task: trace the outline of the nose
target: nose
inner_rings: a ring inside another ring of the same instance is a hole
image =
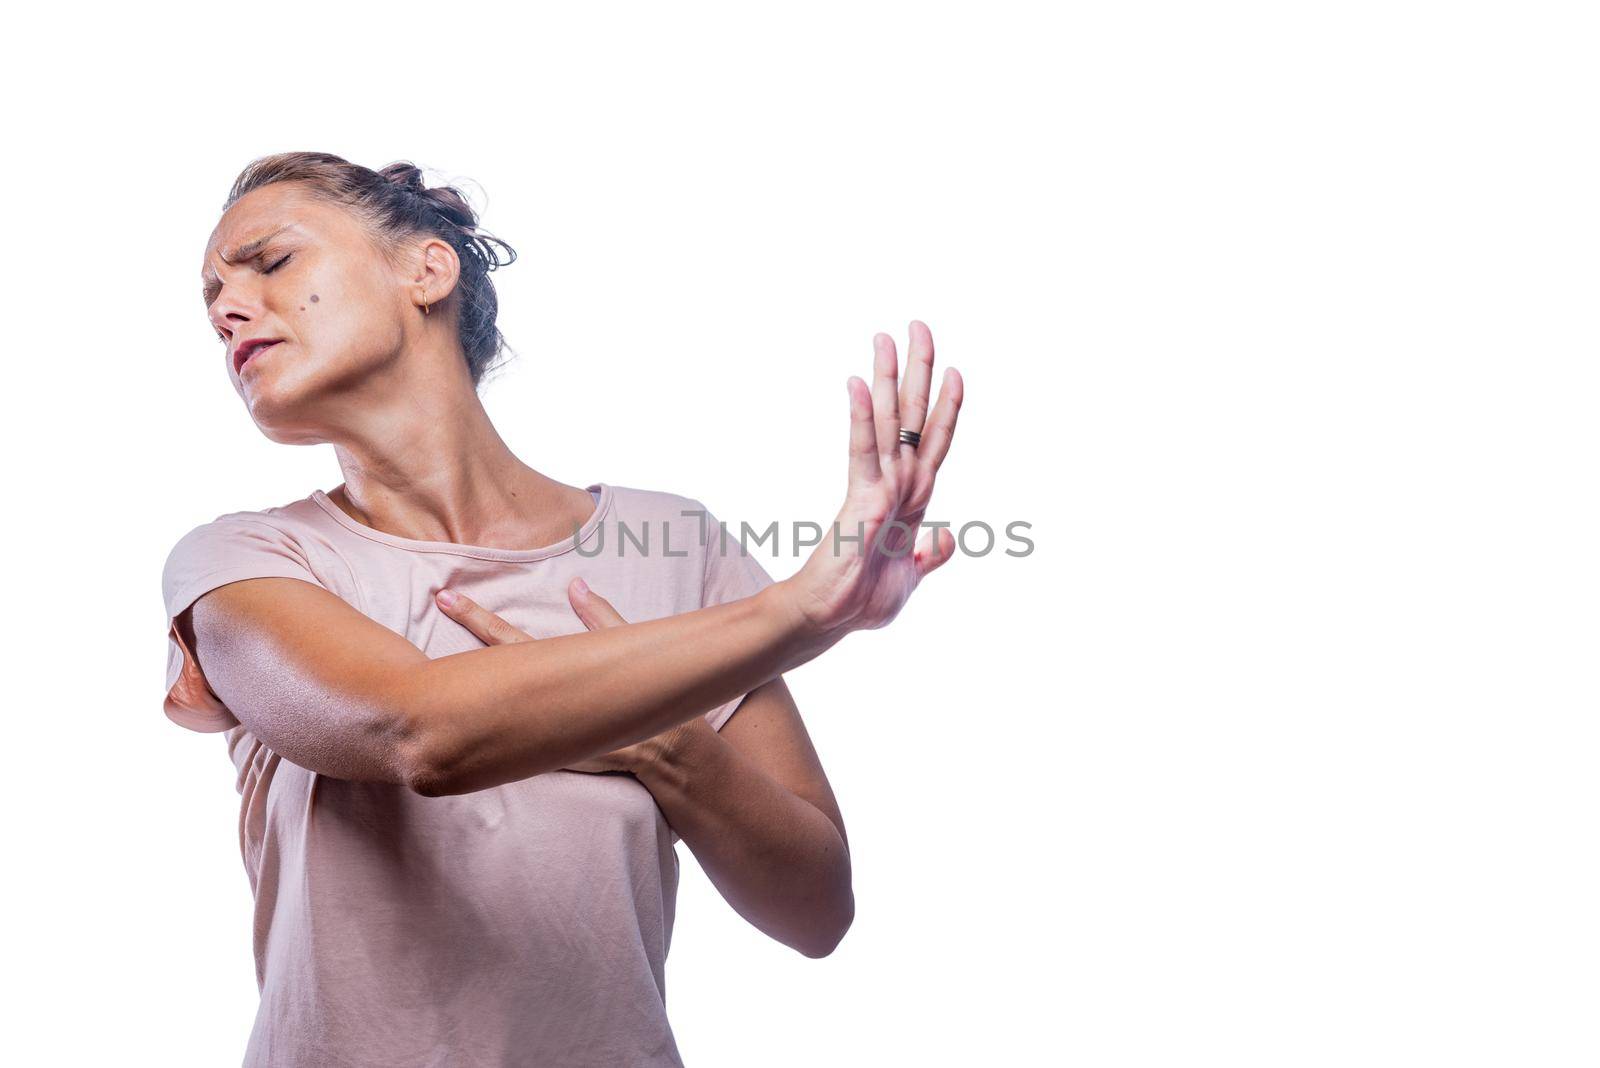
[[[224,283],[217,296],[208,310],[208,316],[214,328],[229,339],[236,330],[261,317],[260,297],[237,283]]]

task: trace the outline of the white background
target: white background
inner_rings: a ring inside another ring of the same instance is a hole
[[[282,503],[341,481],[330,450],[268,443],[232,391],[198,296],[201,252],[232,178],[253,157],[281,150],[329,150],[374,167],[405,158],[474,187],[485,225],[522,254],[496,281],[516,364],[484,393],[496,425],[523,459],[554,477],[684,492],[728,520],[831,519],[844,490],[847,375],[870,375],[870,336],[924,319],[968,398],[930,517],[1032,524],[1033,555],[957,558],[927,581],[891,628],[857,635],[789,677],[842,805],[854,852],[858,917],[832,957],[810,961],[759,934],[723,904],[686,851],[667,1006],[688,1064],[1577,1065],[1600,1059],[1596,740],[1597,41],[1578,4],[657,5],[518,10],[462,4],[224,5],[183,12],[55,5],[11,23],[1,68],[8,105],[3,227],[9,675],[4,808],[9,892],[7,1061],[19,1064],[237,1064],[255,1011],[248,886],[237,849],[237,796],[222,737],[187,733],[162,716],[161,561],[182,532],[223,512]]]

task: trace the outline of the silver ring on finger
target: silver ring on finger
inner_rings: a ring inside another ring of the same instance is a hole
[[[900,444],[909,444],[915,450],[919,444],[921,439],[921,432],[902,427],[898,431]]]

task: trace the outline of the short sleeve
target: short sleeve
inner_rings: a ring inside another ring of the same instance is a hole
[[[773,584],[774,580],[757,558],[761,548],[750,538],[741,543],[739,528],[724,530],[714,515],[707,511],[705,516],[707,541],[703,584],[702,607],[708,607],[748,597]],[[719,731],[736,710],[748,692],[705,713],[705,718]]]
[[[165,715],[179,725],[204,734],[223,731],[239,725],[235,717],[209,687],[191,651],[178,632],[175,619],[198,598],[213,589],[238,580],[257,577],[290,577],[320,585],[305,556],[290,535],[267,522],[224,515],[185,534],[168,554],[162,573],[163,596],[167,617],[167,655]]]

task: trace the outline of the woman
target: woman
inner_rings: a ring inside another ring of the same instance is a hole
[[[941,528],[910,549],[955,425],[963,384],[952,368],[928,413],[933,347],[926,326],[914,322],[903,386],[892,338],[877,335],[873,387],[851,376],[848,492],[835,529],[794,577],[776,583],[692,497],[596,483],[580,489],[542,475],[513,456],[488,419],[475,388],[502,349],[490,272],[508,246],[476,230],[474,213],[454,189],[427,189],[409,163],[373,171],[328,154],[293,153],[256,160],[238,178],[204,254],[205,300],[235,385],[259,428],[275,442],[333,444],[345,482],[284,506],[226,514],[187,533],[172,550],[162,576],[170,629],[167,716],[196,731],[224,731],[239,775],[241,848],[255,897],[254,945],[261,998],[246,1065],[680,1065],[664,1006],[664,965],[672,929],[680,835],[728,902],[754,926],[811,958],[829,954],[853,919],[850,862],[842,817],[781,673],[815,657],[853,630],[885,626],[955,544]]]

